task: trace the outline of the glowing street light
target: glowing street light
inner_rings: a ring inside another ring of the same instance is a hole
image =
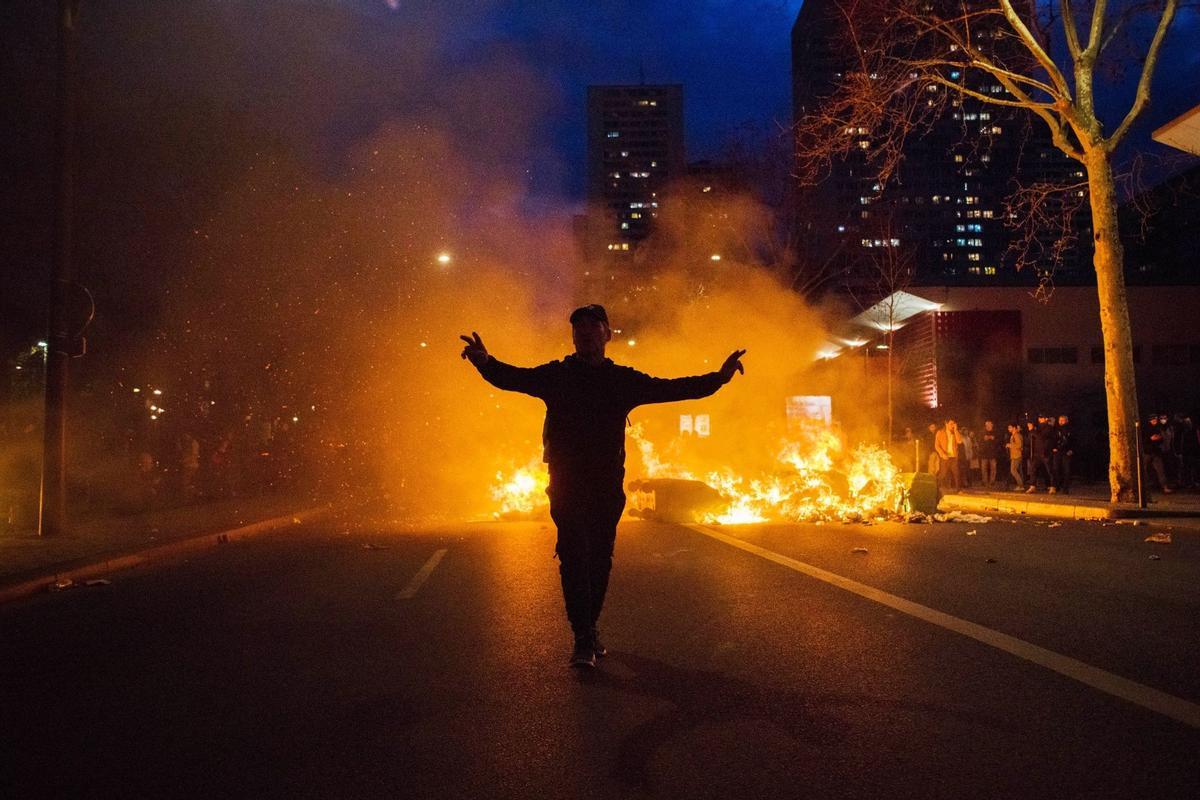
[[[440,265],[447,265],[451,262],[452,258],[449,252],[442,252],[437,255],[436,259]]]
[[[717,262],[721,261],[722,258],[720,254],[713,253],[710,257],[711,261]]]

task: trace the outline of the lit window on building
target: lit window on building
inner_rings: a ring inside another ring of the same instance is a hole
[[[967,257],[971,261],[981,261],[981,253],[969,253]]]
[[[984,266],[984,275],[997,275],[997,268],[994,266]]]

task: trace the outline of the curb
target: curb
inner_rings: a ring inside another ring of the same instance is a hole
[[[324,505],[260,521],[232,529],[194,536],[166,543],[136,552],[106,557],[91,563],[49,573],[8,586],[0,586],[0,605],[45,592],[57,582],[63,580],[80,581],[164,559],[225,544],[231,541],[247,539],[277,530],[288,525],[311,521],[333,511],[333,505]]]
[[[1134,516],[1121,509],[1091,505],[1070,505],[1063,503],[1054,503],[1028,499],[1009,499],[986,496],[978,496],[950,494],[942,496],[942,503],[957,509],[975,511],[989,511],[1002,513],[1051,517],[1084,520],[1112,519],[1125,516]]]

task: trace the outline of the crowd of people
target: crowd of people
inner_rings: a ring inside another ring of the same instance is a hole
[[[1080,449],[1069,415],[1036,414],[1008,424],[1003,432],[990,418],[978,429],[961,428],[954,417],[931,423],[919,439],[906,427],[900,448],[914,471],[923,468],[936,477],[940,491],[955,491],[965,488],[1004,489],[1029,493],[1069,494],[1079,465],[1073,466]],[[1189,413],[1170,414],[1151,414],[1141,426],[1141,464],[1150,488],[1169,494],[1180,488],[1200,487],[1200,433]]]

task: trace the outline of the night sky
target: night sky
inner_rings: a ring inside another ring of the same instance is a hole
[[[591,83],[683,83],[688,158],[719,156],[724,142],[779,130],[790,121],[790,30],[803,0],[539,0],[480,0],[451,4],[436,0],[210,0],[171,4],[153,0],[82,0],[80,121],[82,214],[93,229],[81,232],[81,261],[95,266],[118,299],[128,296],[119,282],[141,285],[143,269],[153,276],[185,262],[180,241],[213,202],[243,183],[245,175],[264,154],[286,152],[309,172],[336,183],[353,167],[356,151],[387,127],[435,126],[465,162],[519,176],[524,212],[549,218],[579,211],[584,193],[585,89]],[[0,256],[0,324],[5,341],[25,338],[41,325],[42,281],[28,281],[31,267],[48,263],[52,169],[54,4],[40,0],[15,0],[0,7],[0,86],[9,100],[0,130],[6,153],[0,176],[0,231],[9,245]],[[1200,14],[1181,11],[1164,52],[1152,104],[1126,150],[1168,151],[1148,141],[1148,132],[1200,102],[1194,76],[1200,73]],[[1126,104],[1119,91],[1102,96]],[[1126,90],[1137,72],[1124,75]]]

